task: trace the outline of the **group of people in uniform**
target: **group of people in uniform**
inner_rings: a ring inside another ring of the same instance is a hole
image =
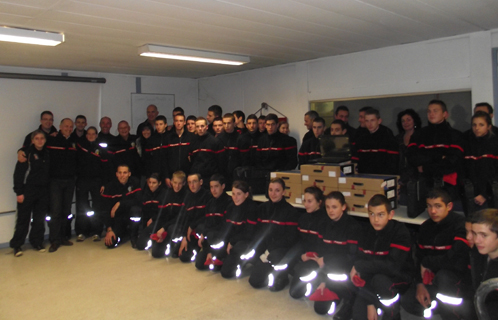
[[[71,207],[74,192],[76,196],[76,241],[100,241],[103,231],[105,246],[114,248],[127,241],[137,250],[148,250],[154,258],[175,257],[186,263],[195,262],[196,269],[218,271],[225,278],[248,276],[250,286],[279,291],[289,286],[289,294],[296,299],[306,297],[313,301],[316,313],[332,315],[334,319],[387,319],[400,319],[400,305],[408,312],[428,318],[435,312],[447,319],[474,319],[473,295],[481,282],[498,276],[498,214],[493,186],[497,180],[498,143],[491,121],[493,110],[489,104],[477,104],[469,132],[460,133],[447,123],[448,111],[443,101],[433,100],[427,106],[428,125],[424,128],[417,113],[409,109],[398,114],[399,134],[395,137],[390,129],[382,125],[379,111],[371,107],[362,108],[359,113],[360,128],[355,129],[348,125],[349,111],[344,105],[335,109],[335,121],[326,129],[325,120],[312,110],[303,116],[308,129],[298,152],[296,140],[288,135],[288,123],[280,121],[275,114],[245,116],[242,111],[223,114],[220,106],[211,106],[206,117],[186,116],[180,107],[173,109],[173,126],[169,127],[165,116],[159,115],[155,105],[147,106],[147,119],[138,126],[136,135],[130,134],[130,125],[125,121],[118,122],[118,136],[111,135],[112,120],[105,116],[100,121],[100,132],[94,127],[88,127],[84,116],[62,119],[58,130],[53,127],[53,113],[45,110],[41,115],[39,128],[27,136],[20,150],[14,174],[14,190],[17,196],[17,220],[13,238],[10,243],[16,257],[23,255],[22,247],[29,232],[29,241],[35,250],[44,252],[45,219],[49,227],[50,253],[62,246],[71,246]],[[349,136],[358,173],[399,174],[402,187],[417,178],[430,188],[423,199],[430,217],[420,227],[414,240],[405,225],[393,219],[394,212],[385,195],[375,195],[368,203],[369,224],[349,216],[344,196],[338,190],[326,195],[316,186],[305,189],[303,201],[306,212],[299,212],[285,200],[285,181],[276,177],[267,182],[267,202],[256,204],[252,199],[250,181],[237,173],[240,168],[274,171],[289,170],[320,157],[320,137],[325,134]],[[466,217],[453,211],[454,204],[460,200],[463,189],[472,191],[471,201],[465,201]],[[491,294],[486,301],[487,308],[497,311],[497,297]]]

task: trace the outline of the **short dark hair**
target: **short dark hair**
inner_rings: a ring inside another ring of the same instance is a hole
[[[411,116],[414,122],[415,129],[420,129],[422,125],[422,123],[421,119],[419,115],[415,110],[411,109],[407,109],[398,113],[397,118],[396,124],[399,133],[404,133],[404,130],[402,126],[402,116],[403,118],[406,114],[407,115]]]
[[[233,114],[231,113],[227,113],[223,115],[223,118],[229,118],[234,122],[235,122],[235,118]]]
[[[226,183],[226,180],[224,176],[218,173],[216,173],[212,175],[210,179],[210,182],[213,181],[219,182],[221,186],[222,185]]]
[[[125,167],[127,168],[129,172],[131,172],[130,167],[128,164],[122,163],[118,165],[117,164],[116,171],[117,171],[119,167]]]
[[[438,187],[431,189],[428,193],[425,199],[434,199],[441,198],[442,201],[447,205],[451,202],[452,202],[450,194],[444,189],[440,187]]]
[[[374,107],[368,106],[366,106],[361,108],[360,107],[359,112],[365,112],[370,109]]]
[[[331,125],[334,124],[338,124],[340,125],[342,130],[345,130],[346,129],[346,125],[345,125],[344,121],[340,120],[341,119],[338,119],[334,120],[331,124]]]
[[[184,109],[181,107],[176,107],[172,110],[172,114],[174,114],[178,112],[182,114],[183,116],[184,114]]]
[[[313,120],[314,119],[319,116],[318,112],[314,111],[315,110],[311,110],[307,112],[306,111],[305,116],[307,116]]]
[[[88,132],[88,131],[93,130],[98,134],[98,131],[96,127],[95,126],[91,126],[87,128],[87,134]]]
[[[430,101],[428,105],[435,104],[441,106],[443,112],[447,112],[447,108],[446,104],[442,100],[434,99]]]
[[[221,117],[222,116],[222,112],[223,112],[221,107],[218,105],[213,105],[208,108],[208,112],[210,111],[214,113],[215,117],[217,116]]]
[[[476,118],[481,118],[485,119],[485,120],[488,125],[492,125],[492,121],[490,116],[491,115],[483,111],[478,111],[472,116],[471,121],[475,119]],[[492,130],[489,131],[492,133]]]
[[[340,107],[339,105],[336,109],[334,114],[337,115],[338,115],[339,111],[347,111],[349,115],[349,110],[347,106],[341,105]]]
[[[313,186],[305,188],[304,193],[308,193],[312,195],[314,195],[313,196],[317,202],[321,202],[320,205],[320,206],[324,206],[323,205],[324,196],[322,190],[315,186]]]
[[[75,119],[75,121],[79,119],[84,119],[86,122],[87,120],[86,116],[82,115],[77,115]]]
[[[222,118],[217,116],[217,118],[216,116],[213,120],[213,124],[215,121],[221,121],[222,123]]]
[[[250,114],[247,118],[247,120],[252,119],[257,121],[258,119],[256,115],[252,114]]]
[[[158,115],[155,119],[156,123],[158,121],[162,121],[166,124],[167,124],[167,120],[165,116],[163,115]]]
[[[345,198],[342,192],[338,191],[332,191],[325,197],[325,201],[327,200],[334,199],[340,202],[341,206],[342,205],[346,204]]]
[[[365,111],[365,116],[368,115],[375,115],[377,119],[380,119],[380,113],[377,109],[373,108],[370,108]]]
[[[278,177],[274,177],[276,178],[271,178],[270,183],[269,181],[270,185],[272,183],[277,183],[281,185],[284,190],[285,190],[285,182],[282,178]]]
[[[176,118],[178,116],[180,116],[184,118],[184,121],[186,121],[185,118],[185,114],[183,113],[179,113],[177,114],[173,117],[173,121],[175,117]]]
[[[150,173],[152,174],[148,175],[147,180],[150,178],[157,180],[160,184],[161,182],[160,174],[156,172],[153,172],[155,173]]]
[[[313,122],[322,123],[324,127],[325,125],[325,120],[321,117],[316,117],[313,121]]]
[[[186,121],[187,121],[191,120],[196,121],[197,117],[193,115],[189,115],[186,119]]]
[[[470,222],[473,224],[484,224],[488,226],[491,231],[498,235],[498,209],[490,208],[486,209],[484,209],[474,212],[471,217]]]
[[[198,121],[204,121],[207,126],[208,121],[207,123],[207,119],[201,116],[200,116],[195,119],[196,123]]]
[[[200,173],[192,172],[188,174],[187,177],[188,180],[188,177],[193,176],[197,176],[200,182],[201,179],[202,181],[202,175]]]
[[[233,116],[234,115],[238,118],[242,117],[242,122],[245,122],[245,116],[244,112],[240,110],[237,110],[233,112]]]
[[[46,140],[46,135],[44,131],[42,130],[36,129],[38,130],[33,131],[30,135],[30,140],[33,140],[36,135],[41,134],[43,135]]]
[[[479,102],[481,103],[476,103],[475,105],[474,112],[477,107],[487,107],[488,111],[489,114],[493,114],[493,108],[489,103],[485,102]]]
[[[393,210],[390,202],[385,195],[381,194],[377,194],[373,196],[372,197],[368,202],[368,208],[373,207],[377,207],[383,205],[388,213]]]
[[[268,121],[275,121],[276,124],[278,124],[278,118],[276,114],[270,113],[271,114],[267,114],[265,119],[266,123]]]
[[[235,188],[240,190],[244,193],[249,193],[249,198],[252,199],[251,188],[249,184],[245,181],[241,180],[235,180],[232,185],[232,189]]]
[[[260,120],[265,120],[266,118],[266,116],[264,115],[260,115],[258,118],[258,120],[262,119]]]
[[[53,117],[53,113],[50,111],[46,110],[42,112],[40,116],[40,119],[45,115],[47,114]]]

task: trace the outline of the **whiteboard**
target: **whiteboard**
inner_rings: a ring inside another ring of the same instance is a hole
[[[132,127],[131,132],[135,133],[140,123],[144,122],[147,119],[146,110],[149,105],[153,104],[157,106],[160,115],[164,115],[167,119],[168,125],[173,125],[172,112],[175,107],[175,94],[150,94],[132,93],[131,96],[132,123],[131,126]]]

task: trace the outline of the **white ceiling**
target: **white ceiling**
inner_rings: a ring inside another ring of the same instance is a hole
[[[46,47],[0,42],[0,65],[162,76],[197,78],[373,49],[498,28],[498,1],[493,0],[234,0],[5,0],[0,0],[0,25],[27,28],[65,33],[66,42],[56,47]],[[251,57],[251,62],[243,66],[225,66],[139,57],[138,48],[146,43],[247,55]]]

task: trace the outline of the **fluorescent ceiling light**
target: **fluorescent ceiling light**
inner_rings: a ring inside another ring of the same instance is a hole
[[[170,47],[147,44],[139,48],[139,52],[140,56],[154,57],[159,58],[182,60],[209,63],[232,65],[241,65],[250,62],[250,58],[246,56],[205,51]]]
[[[51,46],[55,46],[59,44],[64,41],[64,34],[26,29],[14,28],[4,26],[0,28],[0,41],[14,42],[21,43],[41,45]]]

